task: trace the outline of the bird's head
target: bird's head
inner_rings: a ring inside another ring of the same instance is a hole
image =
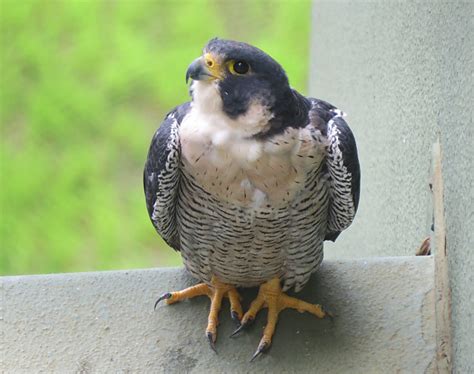
[[[199,106],[201,111],[215,113],[219,111],[231,119],[247,118],[259,120],[259,126],[253,126],[252,135],[257,136],[277,132],[286,124],[291,125],[293,121],[305,120],[298,118],[299,110],[298,99],[302,97],[290,88],[287,76],[283,69],[275,60],[258,48],[245,43],[215,38],[209,41],[204,48],[202,56],[193,61],[186,72],[186,82],[191,78],[193,82],[190,89],[194,105]]]

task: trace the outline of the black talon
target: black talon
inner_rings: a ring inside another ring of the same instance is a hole
[[[231,313],[231,317],[239,326],[240,328],[240,319],[238,313],[236,311],[232,310]]]
[[[236,335],[244,329],[248,327],[248,326],[252,324],[253,320],[254,319],[250,318],[248,320],[243,322],[230,336],[230,337],[234,337]]]
[[[156,308],[160,301],[170,299],[172,296],[172,294],[168,292],[159,297],[157,301],[156,301],[154,306],[154,310],[156,310]]]
[[[325,313],[326,314],[324,318],[326,318],[330,320],[332,322],[334,322],[335,315],[329,310],[323,307],[324,308],[322,308]]]
[[[245,324],[241,324],[230,336],[230,337],[234,337],[236,335],[244,329],[246,325]]]
[[[206,335],[208,339],[211,348],[217,355],[217,351],[215,345],[215,339],[216,341],[215,335],[211,332],[206,332]]]
[[[265,342],[261,343],[260,343],[256,351],[252,357],[250,361],[251,362],[252,362],[259,356],[267,350],[268,350],[269,346],[269,344]]]

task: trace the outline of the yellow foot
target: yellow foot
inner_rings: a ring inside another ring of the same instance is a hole
[[[162,295],[155,303],[155,309],[160,301],[165,300],[167,304],[172,304],[183,300],[192,298],[197,296],[206,295],[211,299],[211,304],[206,331],[206,335],[209,341],[211,348],[215,351],[215,344],[217,336],[218,315],[221,308],[222,300],[224,297],[228,297],[230,301],[231,311],[231,317],[239,323],[242,318],[243,313],[240,301],[240,296],[235,288],[235,287],[222,283],[213,277],[211,281],[211,287],[203,283],[190,287],[180,291],[172,292],[168,292]]]
[[[300,312],[308,312],[313,314],[319,318],[332,317],[331,313],[325,310],[319,305],[315,304],[311,304],[293,297],[288,296],[282,292],[279,279],[275,278],[267,282],[260,286],[259,292],[256,298],[251,304],[249,309],[244,315],[241,321],[241,326],[231,335],[233,336],[252,323],[259,311],[263,308],[268,308],[267,324],[265,327],[264,332],[257,349],[251,360],[252,361],[270,347],[273,335],[275,331],[279,313],[286,308],[296,309]]]

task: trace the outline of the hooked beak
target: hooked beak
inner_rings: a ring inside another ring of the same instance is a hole
[[[190,64],[187,70],[186,75],[186,83],[188,83],[189,78],[196,80],[211,80],[219,78],[214,76],[208,68],[204,62],[203,58],[199,57]]]

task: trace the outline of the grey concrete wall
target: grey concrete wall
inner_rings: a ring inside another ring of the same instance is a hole
[[[445,73],[440,76],[440,89],[437,102],[439,109],[438,126],[441,137],[442,151],[446,232],[446,242],[449,264],[450,283],[452,294],[453,356],[455,373],[474,373],[474,171],[474,131],[473,114],[474,100],[473,96],[474,42],[474,1],[468,4],[445,7],[438,34],[439,48],[444,52],[439,60],[439,71]]]
[[[0,371],[7,373],[29,372],[66,373],[106,373],[110,372],[157,373],[290,373],[298,372],[347,373],[433,373],[436,367],[434,263],[432,257],[397,257],[365,260],[326,261],[299,295],[302,299],[322,304],[336,314],[334,320],[318,320],[313,316],[290,310],[282,311],[270,352],[253,363],[249,361],[259,342],[266,319],[265,311],[258,315],[253,327],[236,338],[228,338],[235,326],[229,315],[229,304],[225,300],[220,317],[221,323],[218,329],[217,356],[210,348],[204,334],[209,306],[208,297],[201,297],[169,306],[164,304],[153,310],[154,300],[164,292],[181,289],[195,283],[182,269],[162,269],[110,272],[9,277],[0,278],[1,310]],[[255,291],[243,292],[245,309],[255,295]]]
[[[413,254],[423,238],[428,235],[431,221],[431,205],[428,184],[430,177],[431,147],[439,135],[443,153],[447,247],[452,294],[454,372],[474,372],[472,352],[474,345],[473,289],[474,249],[473,234],[474,220],[473,185],[474,148],[472,112],[473,102],[473,36],[474,2],[419,2],[315,1],[313,11],[311,94],[334,103],[349,114],[348,120],[357,138],[362,166],[362,188],[360,210],[353,227],[348,230],[335,245],[327,245],[326,258]]]

